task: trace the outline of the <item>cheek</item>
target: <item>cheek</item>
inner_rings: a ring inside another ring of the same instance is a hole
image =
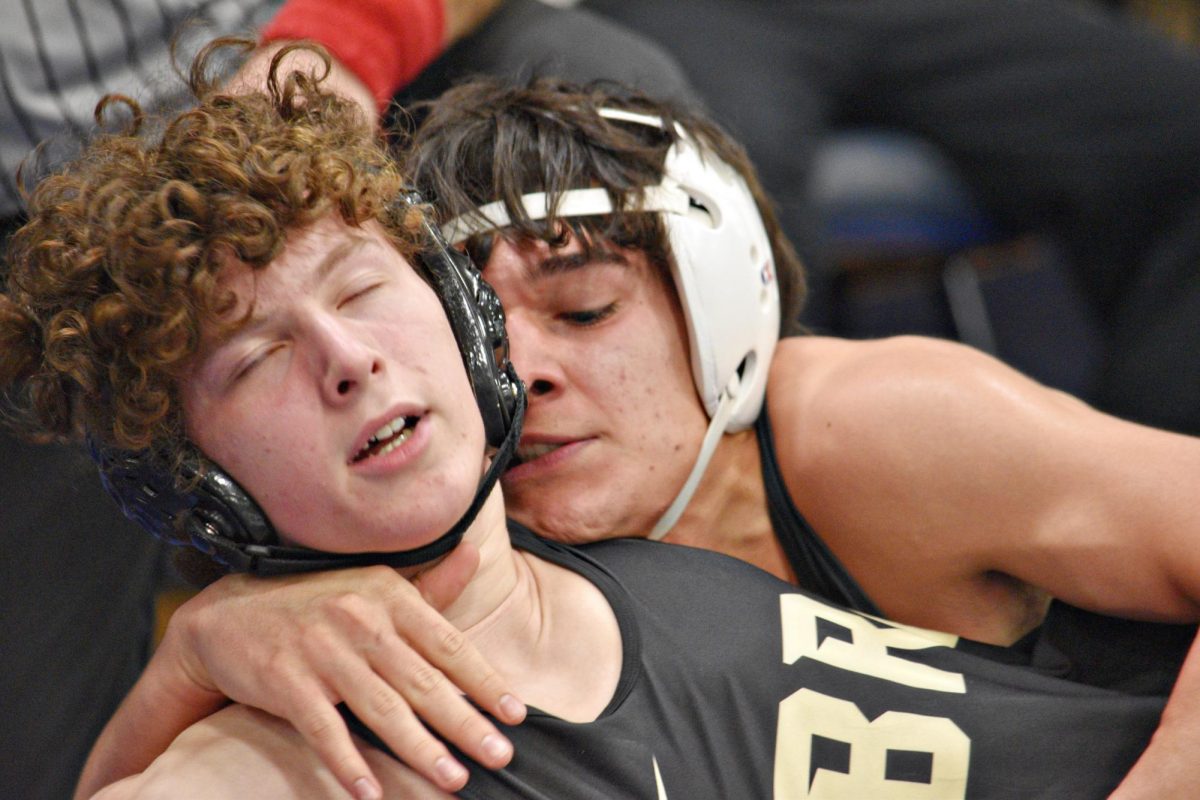
[[[295,432],[318,430],[314,421],[298,403],[270,404],[246,403],[229,403],[218,405],[195,404],[188,418],[198,422],[188,424],[189,437],[207,456],[220,465],[262,502],[262,495],[271,492],[274,483],[285,485],[292,475],[307,471],[314,445],[312,436],[296,436]]]

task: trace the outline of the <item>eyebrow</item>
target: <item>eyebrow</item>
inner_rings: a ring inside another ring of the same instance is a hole
[[[340,264],[361,247],[377,244],[375,240],[363,235],[351,234],[347,240],[340,243],[329,251],[316,266],[312,278],[312,283],[321,283]],[[267,316],[257,313],[253,313],[234,328],[226,332],[214,341],[213,346],[214,353],[242,336],[247,335],[264,326],[267,321]]]
[[[347,239],[330,250],[319,263],[314,273],[314,278],[316,282],[322,281],[343,261],[355,251],[365,246],[376,244],[376,240],[367,236],[351,233]]]
[[[530,278],[546,278],[573,272],[594,264],[612,264],[620,266],[629,266],[629,262],[624,255],[616,251],[596,248],[589,253],[577,253],[562,255],[550,255],[538,261],[527,270]]]

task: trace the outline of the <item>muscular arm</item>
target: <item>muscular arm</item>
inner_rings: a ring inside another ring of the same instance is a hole
[[[111,785],[94,796],[94,800],[223,800],[234,797],[256,797],[303,800],[343,800],[350,796],[302,738],[287,722],[255,709],[234,704],[188,728],[144,771]],[[380,779],[383,796],[420,800],[439,800],[450,797],[396,761],[356,740],[356,745]]]
[[[454,791],[465,783],[467,773],[417,719],[417,715],[482,764],[499,768],[511,758],[511,746],[490,722],[464,700],[455,686],[506,722],[520,722],[525,709],[466,639],[425,602],[444,606],[460,592],[477,565],[477,551],[461,547],[419,579],[426,598],[394,571],[382,566],[268,580],[229,575],[178,609],[150,665],[102,734],[86,765],[75,797],[84,799],[106,785],[144,769],[185,728],[222,707],[231,698],[289,720],[345,787],[360,799],[378,797],[378,781],[352,740],[335,704],[344,700],[407,763],[441,787]]]
[[[1200,615],[1200,510],[1191,490],[1200,483],[1200,439],[1131,424],[1100,413],[1071,397],[1039,385],[993,359],[954,343],[908,337],[874,342],[803,339],[785,341],[772,374],[771,405],[785,477],[797,503],[890,618],[980,638],[976,618],[965,617],[964,606],[988,609],[993,601],[971,604],[969,596],[1000,575],[1097,612],[1162,621],[1195,621]]]
[[[1099,612],[1151,620],[1196,621],[1200,607],[1200,504],[1194,503],[1194,487],[1200,484],[1200,439],[1149,429],[1100,414],[1076,400],[1039,386],[985,356],[950,343],[902,339],[871,344],[813,340],[785,348],[780,397],[797,397],[785,420],[772,408],[781,442],[806,442],[805,454],[789,443],[792,486],[801,507],[887,614],[899,620],[1005,642],[1005,624],[1017,635],[1025,625],[1018,618],[996,621],[994,612],[1031,587]],[[1200,643],[1193,645],[1151,745],[1116,794],[1117,798],[1166,797],[1196,781],[1194,752],[1200,741]]]

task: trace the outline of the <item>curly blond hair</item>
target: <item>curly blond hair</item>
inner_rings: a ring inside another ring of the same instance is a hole
[[[232,298],[218,289],[217,274],[233,260],[261,270],[281,251],[290,233],[334,212],[351,225],[379,219],[405,255],[415,250],[414,224],[394,201],[404,186],[398,169],[358,106],[320,89],[321,75],[277,74],[285,49],[272,62],[265,94],[230,94],[212,78],[218,52],[248,52],[253,42],[219,38],[198,54],[186,78],[196,106],[167,120],[151,121],[131,99],[109,95],[97,107],[97,121],[121,105],[133,113],[124,130],[96,135],[79,158],[40,182],[29,199],[30,219],[11,239],[8,254],[10,273],[0,303],[0,376],[11,422],[43,438],[72,439],[85,432],[107,446],[133,450],[156,448],[178,457],[185,445],[176,384],[196,350],[204,324],[228,325]]]

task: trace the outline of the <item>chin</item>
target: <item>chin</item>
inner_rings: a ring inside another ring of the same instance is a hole
[[[543,537],[566,544],[577,545],[619,537],[626,534],[620,533],[621,527],[604,513],[605,509],[602,503],[596,510],[558,503],[554,508],[517,508],[509,505],[509,516]]]

